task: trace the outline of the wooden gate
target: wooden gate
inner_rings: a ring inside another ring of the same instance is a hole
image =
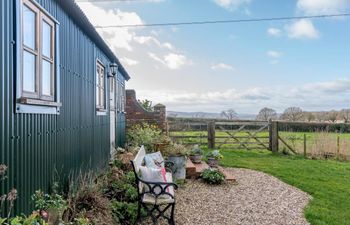
[[[217,148],[221,148],[227,146],[236,149],[242,149],[251,150],[255,149],[262,150],[269,150],[269,131],[268,133],[269,123],[267,122],[245,121],[242,122],[238,121],[236,122],[216,122],[215,125],[216,134],[215,137],[215,144]]]
[[[265,121],[231,121],[223,120],[217,121],[201,119],[181,119],[169,122],[169,136],[175,141],[185,144],[201,144],[199,145],[207,144],[209,149],[218,148],[243,149],[250,150],[254,149],[263,150],[271,150],[269,126],[269,122]]]

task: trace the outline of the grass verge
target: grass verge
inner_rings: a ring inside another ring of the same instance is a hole
[[[295,156],[285,156],[280,154],[276,154],[266,151],[244,151],[225,149],[221,149],[224,157],[221,164],[227,167],[234,167],[247,168],[262,171],[277,177],[283,181],[300,189],[312,195],[313,199],[304,210],[305,216],[312,225],[350,225],[350,163],[333,161],[315,160],[310,160]]]

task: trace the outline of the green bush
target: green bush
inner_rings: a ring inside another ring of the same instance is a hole
[[[35,205],[35,207],[37,210],[41,210],[56,209],[62,212],[67,208],[67,202],[61,195],[54,193],[50,195],[48,194],[43,193],[43,192],[39,190],[35,192],[35,193],[31,198]]]
[[[140,125],[135,125],[131,127],[128,131],[126,136],[127,142],[128,145],[132,147],[138,147],[142,145],[144,145],[146,149],[149,152],[153,151],[154,147],[154,144],[158,142],[158,141],[161,137],[161,131],[156,125],[152,125],[145,123],[144,123]]]
[[[210,184],[220,184],[224,182],[225,181],[225,177],[223,173],[218,170],[211,169],[207,169],[202,172],[201,176],[204,181]]]

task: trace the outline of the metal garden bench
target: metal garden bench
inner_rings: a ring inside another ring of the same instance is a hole
[[[175,225],[174,217],[175,201],[174,191],[179,187],[171,181],[173,181],[171,172],[166,172],[166,178],[167,182],[160,182],[149,180],[143,180],[141,175],[140,168],[143,164],[146,153],[143,145],[138,152],[135,158],[131,162],[136,179],[136,183],[138,190],[138,212],[136,224],[140,222],[142,218],[141,213],[142,207],[147,214],[147,217],[151,217],[153,224],[157,224],[158,218],[163,218],[167,220],[170,225]],[[165,163],[165,165],[169,165],[169,163]]]

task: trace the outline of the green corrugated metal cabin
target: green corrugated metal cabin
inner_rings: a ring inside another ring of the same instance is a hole
[[[38,188],[48,192],[53,180],[54,171],[61,178],[78,171],[97,170],[107,164],[112,147],[123,146],[125,138],[125,82],[130,77],[117,58],[98,34],[87,18],[73,0],[0,0],[0,164],[5,164],[9,167],[8,180],[0,185],[0,193],[6,192],[14,186],[18,191],[19,197],[16,203],[16,213],[29,212],[32,208],[30,197]]]

